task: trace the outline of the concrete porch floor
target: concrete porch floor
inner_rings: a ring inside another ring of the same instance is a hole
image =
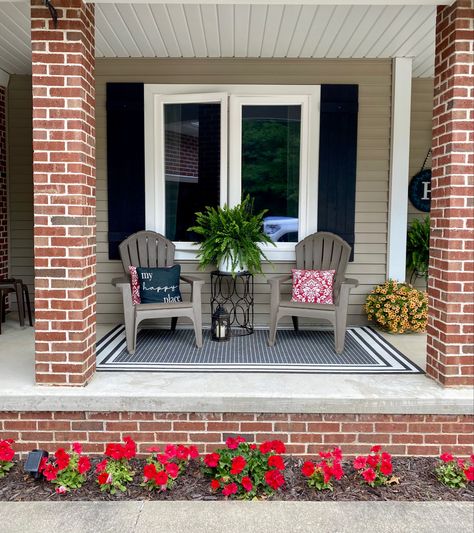
[[[123,372],[97,373],[87,387],[79,388],[37,386],[34,382],[34,369],[33,328],[23,328],[10,316],[2,327],[0,344],[0,410],[47,411],[51,410],[74,411],[78,410],[95,411],[221,412],[354,413],[429,414],[470,414],[474,412],[474,388],[444,389],[424,375],[360,375],[232,373],[143,373]],[[419,366],[425,367],[425,334],[411,335],[385,335],[390,342]],[[98,340],[113,327],[100,325],[97,329]]]

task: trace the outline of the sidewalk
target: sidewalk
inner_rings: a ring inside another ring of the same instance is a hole
[[[238,502],[198,502],[176,501],[171,502],[130,501],[124,502],[40,502],[14,503],[0,502],[0,533],[44,533],[54,531],[65,533],[221,533],[239,532],[244,533],[372,533],[445,533],[451,531],[458,533],[472,533],[474,529],[474,502]]]

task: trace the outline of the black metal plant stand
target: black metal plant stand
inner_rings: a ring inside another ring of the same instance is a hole
[[[232,335],[249,335],[253,333],[254,329],[254,278],[252,274],[247,272],[236,273],[234,278],[231,273],[226,273],[219,271],[213,271],[211,274],[211,316],[220,304],[230,313],[230,324],[235,327],[232,330]]]

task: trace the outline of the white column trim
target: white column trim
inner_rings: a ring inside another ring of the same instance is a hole
[[[391,140],[390,153],[390,176],[388,222],[387,276],[387,277],[400,281],[405,281],[406,275],[406,244],[408,201],[410,130],[412,67],[412,58],[407,58],[393,58],[392,77]]]

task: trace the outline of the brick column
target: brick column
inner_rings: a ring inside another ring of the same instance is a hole
[[[6,151],[6,87],[0,85],[0,280],[8,276],[8,237],[7,196]]]
[[[93,4],[86,4],[81,0],[57,0],[53,2],[59,14],[57,29],[41,0],[32,0],[31,14],[33,110],[33,148],[35,284],[36,327],[35,331],[36,383],[55,385],[85,385],[91,378],[95,370],[96,280],[95,155],[95,121],[94,38],[95,28]]]
[[[434,106],[430,262],[428,289],[429,309],[427,358],[427,371],[430,376],[445,386],[473,385],[474,365],[474,174],[474,72],[473,64],[474,14],[474,0],[459,0],[452,5],[438,7],[436,31],[435,84]]]

